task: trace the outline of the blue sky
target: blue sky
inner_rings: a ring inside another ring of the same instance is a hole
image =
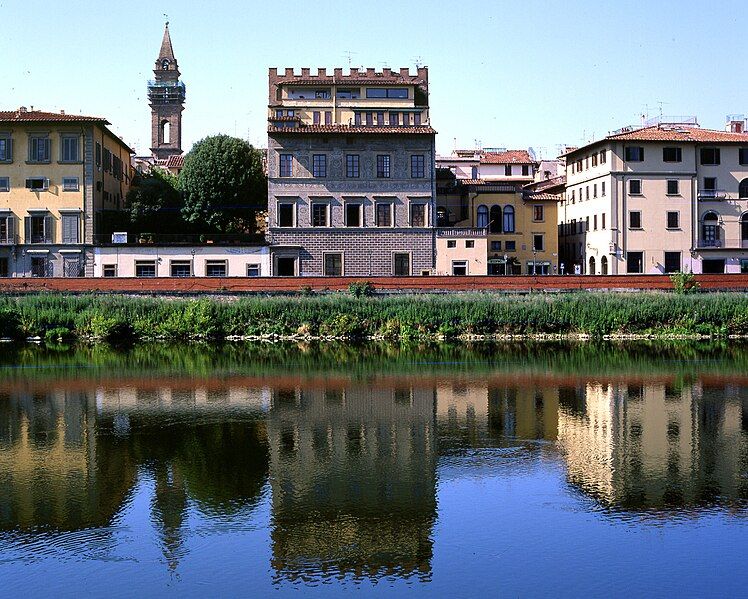
[[[268,67],[337,66],[414,67],[417,60],[430,67],[432,123],[438,132],[437,149],[444,154],[457,146],[533,148],[546,157],[554,156],[561,144],[577,144],[625,125],[639,123],[642,113],[663,114],[697,115],[703,127],[723,128],[725,114],[747,112],[748,84],[742,75],[743,5],[739,2],[625,2],[525,0],[521,2],[436,2],[379,0],[375,3],[330,0],[326,2],[130,1],[101,3],[77,0],[0,0],[0,22],[5,23],[0,68],[2,109],[23,106],[105,116],[113,123],[113,129],[143,154],[150,146],[150,117],[145,86],[160,46],[165,12],[170,17],[173,45],[188,91],[183,130],[185,149],[201,137],[220,132],[240,136],[259,146],[265,146]]]

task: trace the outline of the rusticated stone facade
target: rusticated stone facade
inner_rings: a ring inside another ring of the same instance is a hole
[[[268,240],[272,246],[299,247],[296,273],[300,276],[324,275],[324,253],[342,253],[342,274],[348,276],[389,276],[395,274],[394,253],[410,254],[409,274],[433,274],[435,255],[433,226],[435,217],[433,163],[433,135],[404,134],[331,136],[276,134],[269,139],[268,164],[270,187]],[[327,226],[312,226],[312,203],[321,203],[328,206]],[[294,221],[291,227],[279,227],[278,206],[285,203],[294,205]],[[377,226],[376,203],[392,204],[391,226]],[[425,227],[411,227],[411,208],[413,204],[425,204]],[[346,226],[346,208],[347,204],[361,204],[360,226]],[[324,178],[312,178],[314,155],[326,155],[327,172]],[[390,156],[390,178],[376,178],[377,155]],[[360,177],[346,178],[346,158],[349,154],[359,156]],[[411,159],[414,155],[423,156],[425,167],[424,178],[411,178]],[[279,177],[280,154],[293,155],[291,177]]]

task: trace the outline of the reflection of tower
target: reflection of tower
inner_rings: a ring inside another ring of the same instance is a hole
[[[182,547],[183,542],[182,527],[187,507],[187,491],[185,482],[182,477],[178,466],[161,462],[154,465],[155,493],[153,499],[153,517],[159,529],[164,555],[170,570],[175,571],[184,551]]]
[[[154,79],[148,82],[148,96],[152,114],[152,145],[151,150],[154,157],[158,159],[167,159],[170,155],[182,155],[182,116],[186,94],[186,87],[179,79],[180,73],[176,59],[174,55],[167,21],[159,54],[154,69]]]
[[[434,427],[434,392],[432,388],[386,388],[380,384],[375,388],[301,390],[293,389],[275,391],[267,422],[270,451],[270,473],[273,513],[273,565],[279,577],[293,579],[299,577],[351,573],[357,576],[429,574],[432,549],[430,535],[435,516],[436,437]]]

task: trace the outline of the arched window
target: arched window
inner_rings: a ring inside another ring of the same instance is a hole
[[[500,206],[496,205],[493,205],[490,210],[490,214],[489,231],[492,233],[502,233],[502,215]]]
[[[601,257],[600,268],[600,274],[605,275],[609,274],[608,273],[608,261],[606,256],[602,256],[604,257]]]
[[[507,206],[504,208],[503,223],[503,233],[515,233],[515,217],[514,208],[511,206]]]
[[[170,65],[170,61],[168,59],[164,59],[161,64],[162,70],[168,70]]]
[[[740,221],[741,227],[741,235],[742,247],[746,247],[748,242],[748,213],[744,213],[741,217]]]
[[[162,143],[166,144],[170,144],[170,125],[169,121],[165,120],[161,122],[162,134]]]
[[[489,219],[489,212],[487,206],[483,205],[480,205],[477,210],[477,224],[476,222],[478,228],[487,228]]]
[[[746,178],[741,181],[739,185],[739,198],[744,199],[748,199],[748,178]]]
[[[596,268],[595,259],[592,255],[589,259],[589,267],[588,274],[593,275],[596,273]]]
[[[702,246],[707,247],[719,247],[720,243],[720,235],[719,218],[717,212],[710,211],[704,215],[702,223]]]

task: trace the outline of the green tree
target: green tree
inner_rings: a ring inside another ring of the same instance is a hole
[[[218,135],[199,140],[185,158],[184,167],[180,175],[180,185],[184,195],[184,206],[182,212],[185,220],[196,225],[205,225],[226,232],[253,232],[255,228],[255,211],[267,209],[267,180],[263,172],[262,153],[243,140],[224,135]]]
[[[183,221],[181,213],[182,199],[178,186],[178,179],[173,175],[159,169],[154,169],[150,174],[138,176],[133,182],[133,186],[126,196],[126,208],[133,227],[139,232],[146,230],[153,231],[154,225],[154,219],[158,214],[158,232],[174,232],[182,229]]]

